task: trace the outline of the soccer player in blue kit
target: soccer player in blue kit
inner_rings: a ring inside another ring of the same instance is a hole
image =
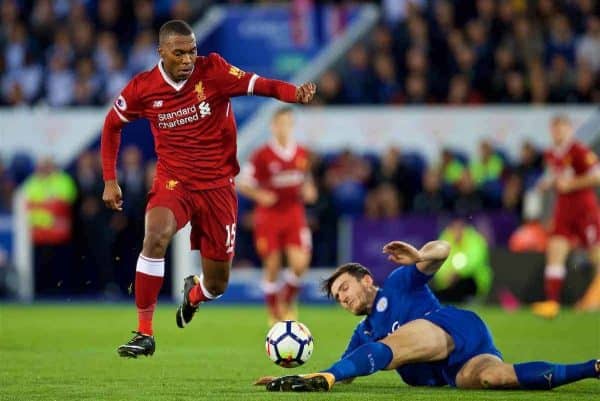
[[[446,241],[431,241],[418,250],[411,245],[400,241],[393,241],[383,247],[383,251],[391,261],[401,265],[390,274],[380,288],[376,286],[368,269],[357,263],[344,264],[322,283],[324,291],[351,314],[367,316],[358,325],[342,358],[328,369],[318,373],[277,377],[262,377],[256,384],[265,384],[268,391],[330,391],[335,382],[347,382],[358,376],[366,376],[381,370],[395,369],[407,384],[415,386],[449,386],[467,389],[549,389],[587,378],[600,378],[600,360],[591,360],[582,363],[567,365],[544,362],[531,362],[512,364],[504,362],[500,351],[495,347],[490,331],[478,315],[473,312],[449,306],[442,306],[426,284],[437,271],[449,255],[450,247]]]

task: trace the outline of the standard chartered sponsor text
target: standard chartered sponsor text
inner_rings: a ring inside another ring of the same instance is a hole
[[[158,114],[158,128],[173,128],[179,126],[185,125],[199,120],[199,116],[197,112],[197,107],[195,104],[190,106],[179,109],[173,112],[161,113]]]

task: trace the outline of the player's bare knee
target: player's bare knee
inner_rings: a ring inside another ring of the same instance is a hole
[[[173,234],[169,231],[164,229],[152,229],[150,228],[146,230],[143,245],[143,247],[146,252],[151,254],[145,256],[154,257],[163,257],[170,242]]]
[[[503,365],[499,366],[485,369],[479,373],[478,380],[482,388],[492,389],[496,389],[507,388],[511,387],[515,384],[512,376]]]

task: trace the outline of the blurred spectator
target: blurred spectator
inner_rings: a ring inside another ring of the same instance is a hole
[[[128,69],[132,74],[136,74],[147,69],[156,64],[157,60],[156,49],[157,45],[155,42],[155,34],[150,30],[146,30],[139,33],[136,37],[132,48],[129,55]]]
[[[356,216],[362,213],[366,191],[366,184],[371,174],[371,169],[368,163],[363,158],[349,150],[345,150],[332,161],[325,173],[325,182],[326,188],[332,193],[332,199],[336,209],[340,215],[345,215]]]
[[[526,141],[522,144],[518,163],[517,163],[515,171],[521,180],[521,181],[525,190],[533,188],[542,174],[543,172],[543,160],[541,152],[529,141]]]
[[[431,100],[428,95],[428,91],[426,79],[423,75],[415,74],[411,74],[406,78],[405,85],[405,96],[399,99],[404,103],[414,105],[423,105],[429,103]]]
[[[489,181],[495,181],[500,180],[504,167],[504,162],[494,149],[489,141],[484,140],[480,142],[478,158],[472,160],[469,167],[473,180],[477,186]]]
[[[505,81],[506,93],[502,99],[500,100],[504,103],[526,103],[530,101],[529,95],[526,90],[525,84],[525,80],[523,74],[517,71],[512,71],[505,75]]]
[[[492,271],[490,266],[487,240],[472,226],[465,223],[460,217],[451,222],[441,234],[440,239],[448,242],[451,246],[451,251],[446,260],[431,282],[433,290],[442,302],[463,302],[475,299],[483,301],[489,292],[492,282]]]
[[[551,65],[548,77],[549,91],[549,98],[551,102],[558,103],[565,102],[567,99],[570,92],[574,85],[575,79],[573,71],[569,67],[567,59],[562,55],[557,54],[551,61]]]
[[[318,87],[319,88],[315,97],[314,104],[331,104],[333,105],[343,103],[344,99],[342,93],[342,85],[340,76],[336,71],[330,70],[322,75],[319,80]]]
[[[361,44],[356,44],[349,52],[347,56],[347,63],[342,73],[343,79],[344,96],[347,102],[355,104],[367,103],[371,103],[371,96],[370,92],[371,84],[371,75],[369,65],[369,58],[365,46]]]
[[[368,193],[365,199],[365,217],[372,219],[389,219],[398,217],[400,215],[402,208],[401,200],[397,190],[394,186],[389,183],[383,183]]]
[[[427,214],[435,214],[443,211],[445,204],[444,199],[442,195],[440,182],[441,184],[440,174],[438,170],[434,168],[429,168],[423,173],[422,180],[423,190],[415,196],[413,204],[413,209],[416,213]]]
[[[106,283],[114,281],[113,267],[110,248],[112,243],[110,228],[106,223],[110,212],[106,209],[102,201],[103,183],[101,173],[98,152],[85,151],[78,159],[76,164],[74,178],[77,188],[78,196],[74,205],[74,238],[76,262],[76,269],[73,275],[73,291],[78,292],[91,291],[96,292],[101,291]]]
[[[73,71],[68,68],[68,62],[62,55],[54,55],[50,61],[49,70],[46,80],[46,99],[49,105],[55,107],[66,106],[71,104],[74,98],[75,82],[75,77]]]
[[[444,148],[441,153],[440,170],[441,174],[443,183],[449,185],[453,185],[457,183],[461,178],[465,169],[465,165],[458,160],[458,159],[450,149]]]
[[[466,76],[458,74],[452,77],[448,91],[447,103],[454,106],[463,105],[475,105],[480,104],[484,101],[479,92],[472,88],[468,79]]]
[[[12,209],[12,197],[15,185],[2,159],[0,157],[0,213],[9,213]]]
[[[595,83],[594,72],[584,64],[577,70],[575,87],[567,97],[567,102],[582,103],[590,103],[597,102],[600,98],[597,97],[600,90],[600,83]]]
[[[464,170],[461,177],[456,184],[456,195],[453,201],[452,211],[461,215],[469,216],[482,210],[484,205],[482,197],[480,193],[477,189],[474,183],[471,175],[468,170]]]
[[[400,86],[396,79],[396,72],[393,60],[388,54],[379,54],[375,56],[374,65],[374,71],[375,75],[374,82],[374,99],[376,103],[393,103],[397,101],[401,95]]]
[[[587,25],[585,34],[580,39],[577,45],[576,52],[578,64],[587,66],[592,72],[596,73],[600,72],[600,16],[592,15],[587,18]]]
[[[395,196],[398,197],[398,206],[402,209],[409,209],[411,205],[414,194],[414,189],[411,184],[410,173],[407,167],[403,161],[402,155],[398,149],[394,147],[390,147],[381,155],[380,160],[379,167],[373,175],[374,180],[377,187],[384,185],[390,185],[395,191]],[[387,192],[384,197],[388,196]]]
[[[71,207],[77,195],[76,187],[72,179],[64,172],[59,170],[50,158],[43,158],[39,162],[34,173],[22,184],[28,208],[34,248],[35,285],[37,294],[61,292],[70,277],[68,270],[71,266],[70,259],[72,255],[70,243],[72,236],[72,228]],[[61,263],[55,263],[58,259]]]

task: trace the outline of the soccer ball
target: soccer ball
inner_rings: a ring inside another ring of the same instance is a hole
[[[267,354],[272,361],[278,365],[285,368],[291,368],[299,366],[303,364],[311,357],[313,350],[313,338],[308,328],[303,324],[299,322],[290,320],[276,322],[267,334],[265,346]]]

